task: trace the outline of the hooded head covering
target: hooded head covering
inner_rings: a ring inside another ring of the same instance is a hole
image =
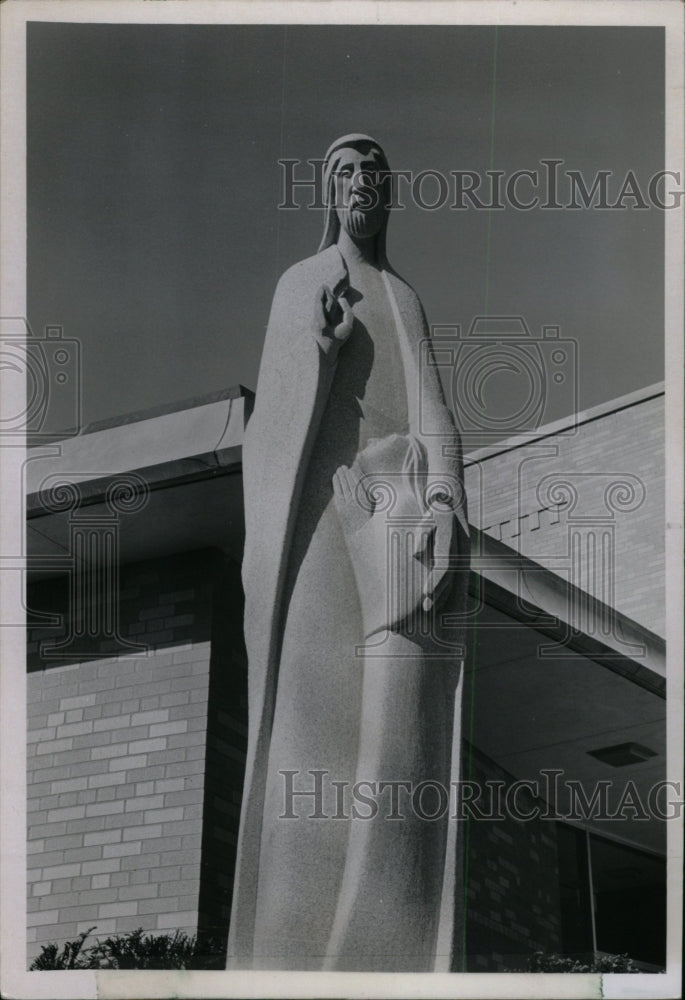
[[[347,148],[352,148],[364,153],[373,153],[378,160],[380,172],[390,172],[386,156],[380,144],[371,136],[359,133],[352,133],[341,137],[332,143],[326,154],[324,164],[324,200],[326,204],[323,237],[317,252],[321,252],[338,241],[340,224],[335,207],[335,175],[340,163],[340,150]],[[387,208],[381,228],[376,238],[378,261],[381,265],[387,265],[386,248],[386,236],[389,208]],[[389,181],[385,181],[383,186],[389,197]]]

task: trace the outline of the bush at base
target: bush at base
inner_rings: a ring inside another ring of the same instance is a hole
[[[107,937],[84,949],[84,942],[97,927],[92,927],[74,940],[65,943],[61,950],[56,943],[44,945],[39,956],[31,964],[30,971],[44,971],[86,969],[223,969],[224,961],[223,949],[214,941],[210,940],[199,943],[196,935],[190,936],[180,931],[169,934],[145,934],[142,927],[130,932]]]
[[[514,970],[516,971],[541,972],[602,973],[639,973],[640,969],[627,954],[619,955],[602,954],[596,955],[590,962],[585,962],[578,959],[538,950],[528,957],[525,970]]]

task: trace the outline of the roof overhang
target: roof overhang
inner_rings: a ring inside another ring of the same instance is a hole
[[[119,530],[119,557],[121,564],[198,548],[217,547],[239,561],[243,542],[241,459],[243,433],[253,405],[253,394],[239,386],[205,398],[89,426],[78,436],[30,450],[25,468],[25,489],[27,504],[27,569],[30,576],[63,572],[70,555],[70,524],[77,518],[104,514],[117,488],[146,493],[146,502],[131,514],[116,512]],[[665,644],[660,637],[569,584],[565,579],[475,528],[471,528],[471,564],[475,579],[472,588],[487,604],[569,648],[661,694],[665,680]]]
[[[647,794],[649,782],[664,776],[665,652],[663,639],[569,584],[565,579],[474,528],[471,535],[471,624],[478,634],[467,667],[467,698],[475,698],[473,740],[478,747],[519,778],[545,767],[561,766],[588,785],[616,773],[588,753],[609,742],[635,740],[653,748],[658,756],[623,770],[620,777],[639,781]],[[253,395],[240,387],[172,409],[154,411],[91,427],[76,437],[31,450],[24,470],[27,505],[26,569],[29,581],[65,573],[73,566],[69,535],[76,520],[115,516],[120,564],[213,547],[240,562],[244,538],[241,451],[244,430],[252,407]],[[660,850],[663,824],[637,824],[610,829],[634,843]],[[118,488],[145,495],[135,512],[112,511],[112,498]]]

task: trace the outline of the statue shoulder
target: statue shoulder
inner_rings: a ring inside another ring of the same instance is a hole
[[[267,344],[276,335],[280,340],[281,333],[287,333],[288,338],[300,326],[305,316],[312,312],[315,292],[322,282],[316,282],[315,269],[312,257],[290,266],[278,280],[272,299],[267,332]]]
[[[341,256],[336,246],[331,246],[324,251],[313,255],[294,264],[281,275],[276,290],[276,295],[299,295],[311,289],[313,295],[324,282],[332,287],[346,274],[346,269]]]
[[[309,344],[316,296],[323,283],[334,289],[341,279],[347,277],[346,267],[336,246],[332,246],[326,250],[296,263],[287,269],[280,277],[272,300],[263,355],[267,362],[282,363],[284,346],[291,353],[298,345]]]
[[[316,254],[292,265],[283,272],[279,280],[279,286],[287,287],[308,280],[310,276],[316,267]]]

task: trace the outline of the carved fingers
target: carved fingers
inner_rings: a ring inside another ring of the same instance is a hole
[[[356,532],[370,519],[371,512],[361,481],[361,471],[356,461],[351,468],[344,465],[338,468],[332,480],[335,507],[346,535]]]
[[[344,291],[337,295],[333,293],[328,285],[324,284],[319,289],[315,297],[313,323],[314,336],[322,352],[328,361],[332,362],[337,359],[337,353],[340,347],[348,338],[352,331],[354,320],[353,311],[345,296]]]
[[[390,435],[385,438],[370,441],[350,468],[341,465],[333,478],[334,501],[356,577],[366,628],[394,627],[422,610],[427,614],[444,599],[453,584],[459,545],[458,523],[454,511],[455,485],[447,477],[429,479],[424,445],[412,436]]]
[[[451,585],[452,575],[451,558],[456,527],[454,515],[450,512],[437,512],[434,516],[436,522],[431,563],[423,592],[423,609],[428,611],[439,602]]]

